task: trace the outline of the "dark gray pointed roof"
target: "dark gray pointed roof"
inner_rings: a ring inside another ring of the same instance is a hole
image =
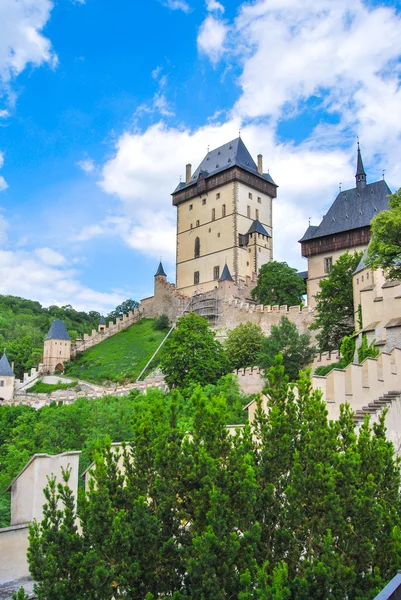
[[[100,318],[99,323],[99,325],[104,325],[106,324],[103,314]]]
[[[228,267],[226,263],[225,265],[220,278],[219,277],[219,282],[226,281],[233,281],[233,279],[230,272]]]
[[[13,370],[12,369],[7,358],[5,352],[0,360],[0,376],[14,376]]]
[[[364,227],[369,226],[374,216],[384,210],[388,210],[388,196],[392,193],[385,180],[380,180],[366,185],[362,188],[354,188],[340,192],[319,226],[309,226],[303,237],[298,241],[302,242]]]
[[[261,223],[259,220],[254,220],[247,233],[248,235],[254,233],[259,233],[265,236],[270,237],[272,237],[270,235],[265,228]]]
[[[357,154],[357,166],[356,177],[360,176],[358,175],[364,175],[366,178],[366,174],[364,169],[362,157],[360,149],[359,143],[358,141]]]
[[[45,338],[45,340],[53,339],[70,341],[71,339],[68,333],[64,323],[62,320],[55,319],[52,323],[50,328]]]
[[[157,276],[165,276],[166,278],[166,273],[164,271],[163,266],[161,260],[160,262],[157,271],[155,274],[155,278]]]
[[[176,192],[188,186],[196,183],[201,174],[206,178],[217,173],[234,166],[238,166],[268,181],[274,185],[276,185],[269,173],[259,174],[256,164],[245,145],[242,139],[239,137],[223,145],[211,151],[210,150],[192,175],[190,183],[181,182],[174,191]]]

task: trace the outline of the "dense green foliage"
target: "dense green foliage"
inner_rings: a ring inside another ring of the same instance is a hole
[[[194,412],[191,433],[179,424],[179,409],[175,403],[166,404],[162,398],[144,404],[133,425],[131,445],[122,449],[125,472],[118,470],[119,455],[107,450],[97,454],[91,489],[78,508],[82,529],[78,533],[73,499],[68,484],[49,483],[44,521],[30,527],[29,561],[39,600],[68,600],[72,598],[102,600],[173,598],[177,600],[281,600],[371,600],[401,566],[400,471],[393,457],[393,444],[385,439],[384,416],[371,432],[367,419],[356,436],[351,410],[344,405],[339,421],[330,424],[318,391],[312,391],[309,379],[302,374],[296,397],[285,377],[280,364],[268,374],[268,415],[258,408],[252,431],[248,426],[241,435],[230,436],[226,428],[227,407],[223,397],[207,397],[199,387],[193,396]]]
[[[106,381],[120,382],[129,381],[135,381],[151,356],[162,340],[165,334],[163,331],[155,331],[153,319],[143,319],[87,350],[66,366],[65,375],[74,377],[96,383],[102,383]],[[156,366],[157,362],[153,362],[152,369]]]
[[[316,301],[317,314],[311,329],[318,329],[317,339],[320,351],[326,351],[338,349],[344,336],[350,335],[354,330],[354,305],[352,281],[352,276],[361,259],[362,253],[355,252],[351,254],[346,252],[339,257],[327,277],[321,280],[319,284],[321,290],[315,295]]]
[[[129,299],[125,301],[120,305],[119,305],[112,311],[107,315],[106,321],[112,320],[114,321],[130,311],[132,311],[137,308],[139,308],[139,302],[135,300]]]
[[[263,339],[262,346],[258,362],[260,368],[267,370],[274,365],[276,355],[281,352],[283,359],[283,363],[286,373],[292,382],[297,379],[299,371],[307,366],[312,361],[314,353],[314,349],[311,343],[311,337],[309,333],[300,334],[295,324],[290,321],[287,317],[282,317],[278,325],[272,325],[270,336]]]
[[[344,367],[342,360],[339,361],[328,365],[321,365],[316,368],[314,372],[314,375],[322,376],[326,376],[329,373],[334,369],[343,369]]]
[[[303,302],[303,296],[306,292],[305,281],[297,274],[297,270],[288,266],[286,262],[271,261],[265,264],[260,268],[256,287],[252,291],[252,297],[259,303],[266,305],[286,305],[290,306],[301,305]]]
[[[170,322],[168,316],[169,315],[163,314],[156,319],[155,324],[154,326],[155,330],[166,330],[170,328]]]
[[[195,388],[186,395],[177,393],[165,395],[158,389],[148,390],[146,395],[131,392],[130,396],[116,397],[109,396],[97,399],[82,398],[69,405],[53,405],[36,410],[27,406],[0,406],[0,527],[9,525],[9,497],[4,492],[8,485],[34,453],[43,452],[54,454],[69,450],[82,450],[80,464],[81,472],[88,466],[100,441],[107,436],[113,441],[131,440],[134,434],[135,421],[143,414],[147,414],[147,406],[157,406],[161,403],[168,407],[173,403],[177,408],[177,421],[181,427],[187,430],[193,426]],[[226,404],[227,423],[242,423],[246,417],[242,407],[249,402],[249,398],[242,395],[237,382],[229,374],[213,385],[204,386],[203,395],[208,399],[216,397]]]
[[[357,351],[358,353],[358,362],[361,363],[367,358],[373,358],[377,357],[380,351],[378,347],[375,346],[375,339],[369,345],[366,334],[363,334],[361,344]]]
[[[372,238],[368,250],[368,254],[366,264],[375,269],[380,268],[384,269],[387,277],[391,280],[401,280],[401,188],[389,197],[389,211],[383,211],[374,217],[371,223]]]
[[[98,326],[100,314],[94,311],[88,313],[76,311],[69,305],[63,307],[53,306],[43,308],[40,303],[12,296],[0,296],[0,349],[6,348],[8,359],[15,362],[15,373],[17,377],[22,377],[23,373],[39,364],[43,351],[43,340],[53,320],[60,319],[64,321],[72,339],[89,332]]]
[[[225,343],[226,352],[232,369],[238,369],[248,367],[255,367],[258,363],[258,357],[262,347],[263,334],[262,330],[259,326],[248,321],[247,323],[242,323],[233,329],[229,331]]]
[[[198,383],[204,385],[216,382],[220,376],[229,372],[230,368],[229,362],[223,346],[216,340],[214,332],[209,328],[207,319],[194,313],[190,313],[177,319],[176,328],[166,342],[161,364],[161,369],[170,388],[181,387],[186,388]]]

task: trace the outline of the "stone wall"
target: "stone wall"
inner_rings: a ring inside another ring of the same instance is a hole
[[[270,335],[272,325],[278,325],[282,317],[286,317],[297,326],[299,333],[310,333],[309,328],[313,322],[314,316],[314,308],[295,306],[289,307],[285,305],[281,306],[268,306],[258,305],[233,298],[234,299],[225,300],[220,303],[219,308],[218,320],[216,328],[219,337],[224,338],[228,331],[240,324],[249,321],[260,326],[265,336]]]
[[[120,318],[117,318],[115,322],[110,322],[101,333],[96,330],[92,330],[91,334],[84,334],[83,339],[77,338],[74,345],[71,348],[71,355],[75,356],[78,352],[82,352],[95,345],[114,335],[120,331],[129,327],[140,319],[143,315],[140,309],[134,309],[134,311],[130,311]]]
[[[167,282],[166,277],[162,276],[155,276],[155,283],[154,296],[143,300],[140,307],[144,317],[152,318],[156,318],[165,313],[169,318],[170,322],[174,322],[184,311],[190,300],[190,298],[179,292],[176,288],[174,284]]]
[[[237,377],[239,385],[243,393],[247,395],[252,394],[261,393],[264,386],[264,382],[262,374],[258,367],[240,369],[234,372]]]
[[[340,361],[341,355],[339,349],[331,351],[320,353],[315,354],[314,359],[312,365],[312,373],[314,373],[317,367],[322,366],[326,366],[334,364]]]
[[[23,373],[23,380],[15,379],[15,393],[17,394],[21,392],[27,388],[33,385],[41,376],[43,369],[43,365],[40,364],[37,369],[32,368],[29,373]]]

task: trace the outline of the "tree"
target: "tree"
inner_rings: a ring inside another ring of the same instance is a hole
[[[229,332],[225,342],[225,346],[228,358],[231,364],[232,369],[236,369],[255,366],[262,346],[263,332],[259,326],[248,321],[247,323],[242,323]]]
[[[127,299],[127,300],[123,302],[107,315],[107,320],[111,320],[115,321],[117,318],[121,318],[125,314],[126,314],[130,311],[139,308],[139,302],[131,299]]]
[[[388,279],[393,280],[401,279],[401,188],[389,197],[389,210],[383,211],[374,217],[371,223],[371,227],[372,237],[368,249],[366,264],[374,269],[381,268],[385,270]]]
[[[193,419],[190,426],[180,427],[180,410],[176,402],[167,403],[161,396],[142,402],[133,423],[131,444],[113,453],[108,445],[97,453],[89,491],[82,499],[76,515],[67,482],[55,489],[53,479],[49,483],[43,522],[31,525],[29,562],[39,599],[51,600],[68,598],[153,600],[157,598],[219,600],[234,598],[241,600],[360,600],[372,600],[401,566],[401,526],[400,465],[394,457],[394,445],[386,439],[384,414],[371,429],[368,416],[357,433],[350,406],[342,406],[339,421],[328,422],[326,406],[318,390],[312,390],[309,376],[301,371],[296,394],[279,356],[267,376],[267,412],[258,401],[254,423],[234,437],[227,432],[227,405],[222,395],[207,396],[199,385],[193,395]]]
[[[161,331],[166,330],[170,328],[170,322],[168,316],[169,315],[163,314],[157,318],[154,326],[155,330],[159,330]]]
[[[166,342],[160,366],[169,387],[185,387],[199,383],[203,385],[216,382],[220,377],[229,371],[229,363],[223,347],[216,339],[214,334],[208,326],[208,320],[193,313],[178,318],[176,328]]]
[[[297,329],[296,325],[290,321],[287,317],[282,317],[279,325],[272,325],[270,336],[262,340],[262,348],[260,353],[258,362],[260,367],[266,370],[275,364],[275,358],[278,353],[282,353],[284,369],[291,381],[297,380],[299,370],[304,368],[312,361],[314,353],[314,349],[311,345],[311,337],[309,333],[300,334]]]
[[[252,291],[252,297],[259,303],[266,305],[286,305],[290,306],[301,305],[303,302],[303,296],[306,292],[305,281],[297,274],[297,270],[288,266],[286,262],[272,261],[261,266],[256,287]]]
[[[338,349],[344,336],[350,335],[354,329],[354,305],[352,281],[353,274],[360,261],[362,253],[355,252],[351,254],[347,252],[339,257],[326,278],[321,280],[319,284],[321,290],[315,295],[317,315],[311,329],[318,330],[317,339],[320,351],[326,351]]]

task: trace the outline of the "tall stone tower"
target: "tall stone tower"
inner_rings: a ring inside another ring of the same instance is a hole
[[[44,344],[43,367],[45,372],[52,373],[56,370],[62,372],[64,371],[64,362],[70,360],[71,354],[71,340],[64,323],[62,320],[54,320],[45,338]]]
[[[189,297],[196,291],[207,291],[215,288],[226,263],[235,282],[258,273],[261,265],[272,260],[272,200],[277,196],[277,186],[269,175],[263,172],[263,156],[258,154],[257,165],[240,137],[214,150],[209,151],[195,172],[191,174],[191,164],[186,165],[186,181],[180,183],[172,195],[173,204],[177,209],[176,287]]]

